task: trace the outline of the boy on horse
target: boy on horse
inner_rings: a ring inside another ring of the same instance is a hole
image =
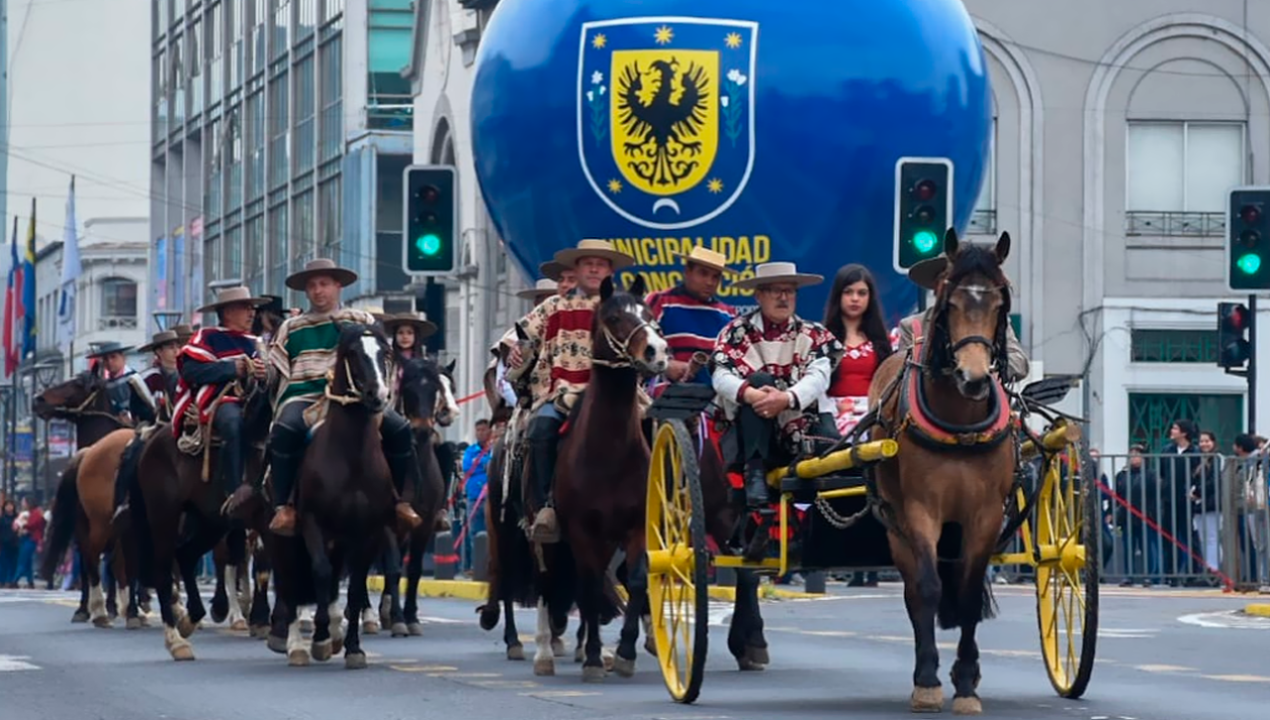
[[[696,246],[688,253],[680,253],[686,263],[683,281],[673,288],[651,293],[646,297],[646,304],[670,345],[672,356],[664,377],[671,382],[690,382],[709,385],[711,381],[708,367],[698,367],[692,377],[688,376],[693,355],[698,352],[709,354],[713,349],[718,334],[736,315],[735,308],[721,301],[716,295],[724,272],[731,274],[724,255],[701,246]]]
[[[633,258],[615,249],[607,240],[583,239],[577,246],[556,252],[554,261],[575,271],[578,286],[566,295],[549,297],[518,322],[532,344],[532,358],[523,355],[514,333],[502,340],[508,354],[509,378],[514,382],[527,371],[531,372],[530,389],[533,395],[532,416],[527,434],[533,458],[531,470],[533,499],[538,508],[530,533],[533,540],[542,543],[557,542],[559,533],[555,510],[549,503],[561,429],[579,393],[585,389],[590,378],[593,315],[600,299],[600,286],[617,270],[633,264]]]
[[[114,341],[108,341],[86,356],[89,361],[98,360],[97,369],[107,381],[105,391],[111,402],[111,410],[124,425],[155,424],[157,415],[155,401],[141,375],[135,370],[127,365],[125,355],[132,349]]]
[[[938,292],[938,287],[948,266],[948,261],[944,255],[917,262],[908,270],[908,278],[925,291]],[[1009,382],[1025,378],[1030,373],[1030,363],[1011,325],[1007,325],[1008,377],[1002,378]],[[899,326],[899,341],[898,352],[907,352],[914,344],[914,324],[919,323],[923,331],[929,327],[936,308],[932,306],[924,311],[902,319]]]
[[[250,334],[257,308],[268,303],[268,298],[252,297],[250,290],[242,285],[219,290],[216,301],[197,309],[198,314],[216,312],[217,326],[201,328],[182,349],[178,358],[181,379],[179,398],[174,410],[173,434],[180,436],[185,415],[192,406],[196,409],[199,426],[210,425],[221,441],[218,463],[227,500],[222,509],[226,514],[252,494],[252,485],[244,477],[245,439],[242,432],[243,416],[242,404],[248,381],[262,382],[268,375],[262,356],[260,338]]]
[[[142,378],[155,401],[157,412],[157,421],[162,422],[170,422],[172,418],[172,405],[177,395],[177,386],[179,378],[177,370],[177,357],[182,344],[174,331],[169,330],[154,334],[150,343],[139,348],[137,352],[154,352],[154,358],[151,366],[141,373]]]
[[[798,288],[821,283],[823,276],[798,272],[794,263],[774,262],[757,265],[755,276],[734,283],[737,288],[753,288],[759,307],[730,321],[717,336],[710,362],[717,400],[730,424],[721,442],[729,468],[742,471],[748,508],[761,509],[768,505],[767,470],[799,453],[804,436],[837,437],[832,415],[822,418],[817,404],[830,385],[832,373],[844,354],[843,344],[822,324],[801,318],[795,313]]]
[[[276,507],[270,530],[284,536],[294,535],[295,513],[291,497],[295,480],[306,449],[309,429],[303,412],[323,396],[335,361],[341,323],[352,322],[374,327],[376,320],[368,311],[340,306],[341,289],[357,281],[357,274],[325,257],[308,262],[304,269],[287,277],[285,283],[288,288],[305,292],[310,304],[310,310],[284,321],[277,331],[269,348],[269,363],[278,380],[273,426],[270,437],[272,478]],[[417,474],[418,464],[410,424],[399,414],[389,407],[383,411],[380,431],[384,452],[398,495],[396,516],[412,530],[423,521],[402,497],[406,482]]]

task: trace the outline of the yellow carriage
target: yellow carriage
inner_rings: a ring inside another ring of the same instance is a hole
[[[778,491],[778,553],[753,562],[738,555],[712,554],[708,547],[702,488],[694,440],[688,426],[710,401],[700,388],[672,385],[648,413],[657,421],[648,487],[647,518],[648,587],[653,634],[666,686],[675,702],[691,703],[698,697],[703,681],[708,639],[708,566],[783,576],[791,571],[874,570],[892,567],[885,527],[869,510],[868,468],[898,453],[899,443],[890,439],[868,441],[800,461],[767,473],[768,484]],[[1072,380],[1060,377],[1035,383],[1020,394],[1021,401],[1040,411],[1048,422],[1044,434],[1020,441],[1021,463],[1034,462],[1041,466],[1034,476],[1021,472],[1006,507],[1006,521],[993,564],[1031,567],[1035,580],[1038,626],[1045,667],[1055,691],[1064,698],[1080,698],[1091,678],[1096,648],[1099,570],[1098,543],[1098,493],[1095,483],[1081,483],[1080,427],[1070,418],[1029,400],[1029,390],[1051,403],[1068,393]],[[808,504],[805,513],[795,513],[795,504]]]

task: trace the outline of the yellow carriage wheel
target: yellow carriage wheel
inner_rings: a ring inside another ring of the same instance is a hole
[[[665,683],[672,698],[677,702],[690,703],[697,699],[702,684],[707,653],[708,607],[707,571],[709,560],[706,538],[703,497],[694,445],[682,421],[668,421],[659,427],[653,444],[647,495],[646,527],[649,574],[648,587],[652,631]]]
[[[1052,686],[1061,697],[1075,699],[1083,695],[1091,679],[1096,654],[1100,555],[1099,491],[1094,478],[1084,478],[1075,445],[1068,452],[1055,457],[1042,478],[1043,483],[1032,522],[1040,561],[1036,568],[1037,612],[1043,658]]]

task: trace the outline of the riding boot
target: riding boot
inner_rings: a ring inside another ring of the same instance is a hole
[[[530,533],[532,541],[544,544],[559,542],[559,529],[555,510],[551,503],[551,492],[558,451],[560,422],[552,418],[540,416],[533,421],[536,426],[529,436],[532,459],[534,504],[539,508],[532,524]]]
[[[249,497],[252,491],[251,486],[244,482],[244,457],[239,427],[222,434],[222,444],[218,457],[226,499],[221,509],[222,515],[228,515],[243,501]]]
[[[303,457],[303,451],[296,453],[290,453],[274,448],[271,460],[271,475],[275,506],[275,514],[269,528],[274,533],[281,536],[290,537],[294,535],[296,518],[292,500],[292,494],[295,478]]]
[[[746,497],[747,509],[759,509],[766,508],[769,503],[769,488],[767,484],[762,461],[758,459],[751,459],[746,464],[744,476],[744,485]]]
[[[129,499],[129,480],[135,470],[135,455],[140,452],[141,442],[135,438],[125,448],[121,456],[120,466],[116,474],[114,486],[114,504],[116,509],[111,520],[111,525],[129,510],[130,506]]]
[[[399,529],[408,532],[412,531],[422,523],[422,519],[404,498],[406,482],[418,468],[418,461],[415,453],[412,447],[405,452],[389,453],[385,455],[390,468],[397,497],[396,513]],[[415,486],[419,485],[416,478]]]

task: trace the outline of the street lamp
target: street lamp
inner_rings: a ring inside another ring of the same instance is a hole
[[[154,311],[152,316],[158,328],[159,332],[163,332],[179,323],[183,315],[183,311]]]

